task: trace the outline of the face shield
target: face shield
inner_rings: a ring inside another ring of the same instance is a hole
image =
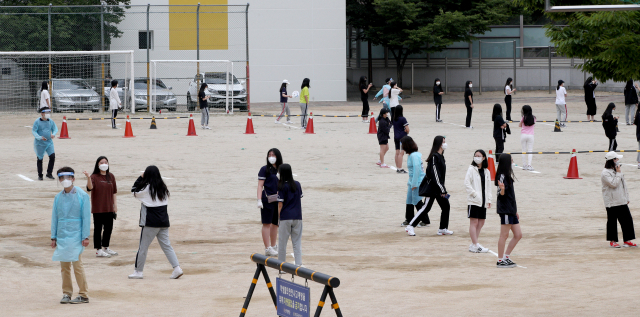
[[[63,173],[58,173],[58,179],[61,185],[65,188],[71,187],[73,184],[74,177],[74,173],[70,172],[61,172]]]

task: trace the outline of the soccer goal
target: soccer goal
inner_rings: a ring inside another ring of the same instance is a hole
[[[209,108],[227,113],[233,113],[234,109],[247,110],[247,94],[244,81],[237,78],[234,71],[234,62],[227,60],[151,60],[150,70],[151,86],[149,93],[151,100],[151,111],[155,112],[164,109],[171,111],[197,111],[198,107],[198,96],[202,83],[207,84],[207,88],[204,92],[208,99]]]
[[[35,112],[39,107],[42,83],[46,82],[49,91],[52,111],[57,112],[82,112],[87,111],[96,112],[109,111],[109,100],[110,84],[113,79],[119,80],[118,92],[123,106],[126,111],[135,111],[128,102],[133,96],[133,91],[128,89],[134,77],[133,51],[39,51],[35,52],[0,52],[0,112],[13,113]]]

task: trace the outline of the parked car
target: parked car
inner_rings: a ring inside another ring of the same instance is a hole
[[[85,80],[77,78],[71,79],[52,79],[51,84],[51,104],[53,112],[69,111],[82,112],[85,110],[90,110],[97,113],[100,109],[100,95],[95,91],[96,87],[91,87]],[[40,89],[37,92],[38,105],[39,104],[40,94]]]
[[[208,86],[207,95],[211,96],[208,100],[208,104],[215,108],[225,108],[227,72],[205,72],[195,76],[194,78],[189,84],[187,95],[187,103],[188,111],[194,111],[197,106],[197,97],[199,89],[198,82],[201,84],[204,81]],[[243,86],[244,82],[239,81],[234,75],[229,73],[229,106],[231,107],[233,99],[233,107],[243,111],[247,111],[247,94],[246,90]]]
[[[156,110],[165,109],[172,111],[176,111],[177,107],[177,98],[175,94],[170,91],[173,87],[167,87],[161,79],[157,79],[155,82],[155,90],[153,86],[149,87],[149,93],[156,101]],[[147,78],[134,78],[134,85],[135,107],[136,111],[147,109],[147,85],[148,81]],[[124,105],[125,100],[128,106],[132,104],[130,94],[127,92],[126,100],[124,91],[130,92],[129,91],[130,82],[123,79],[116,79],[118,82],[118,86],[117,91],[120,98]],[[105,80],[105,92],[106,104],[109,104],[108,98],[110,90],[110,81]],[[150,101],[149,106],[152,105]]]

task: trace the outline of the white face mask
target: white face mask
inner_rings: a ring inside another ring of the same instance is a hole
[[[68,188],[72,186],[73,184],[72,180],[66,179],[60,182],[61,184],[64,188]]]
[[[476,164],[479,165],[482,163],[483,159],[483,157],[474,157],[474,159],[473,159]]]
[[[99,167],[100,170],[103,171],[107,171],[109,167],[109,165],[107,164],[100,164]]]
[[[268,160],[270,164],[275,164],[277,160],[277,158],[275,157],[268,157]]]
[[[472,88],[474,86],[471,84],[469,84],[469,88]]]
[[[440,85],[440,84],[439,80],[437,83],[436,81],[436,85]]]
[[[447,149],[447,143],[443,143],[441,147],[442,147],[443,150]]]
[[[50,118],[50,114],[48,113],[46,113],[45,116],[46,119],[49,119]]]

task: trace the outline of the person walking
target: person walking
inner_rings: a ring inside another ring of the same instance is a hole
[[[521,144],[523,152],[533,152],[534,136],[534,132],[536,121],[536,117],[532,113],[532,108],[528,105],[523,105],[521,112],[522,117],[518,126],[521,127]],[[533,154],[528,154],[528,161],[527,158],[527,154],[522,154],[523,168],[525,170],[533,171],[535,169],[531,166]]]
[[[276,256],[278,252],[277,238],[278,232],[278,208],[277,204],[278,180],[278,169],[283,163],[281,152],[276,148],[272,148],[267,152],[266,165],[260,168],[258,175],[257,205],[261,212],[262,232],[262,237],[265,248],[265,255],[270,256]]]
[[[207,96],[205,90],[209,87],[208,86],[207,84],[203,82],[199,90],[198,95],[198,99],[199,107],[201,111],[201,125],[202,129],[211,129],[208,125],[209,121],[209,111],[208,100],[210,97],[208,94]]]
[[[276,124],[280,123],[280,120],[286,112],[287,119],[287,123],[290,124],[292,123],[290,119],[290,111],[289,107],[287,103],[288,102],[288,98],[292,98],[292,96],[287,94],[287,86],[290,82],[288,80],[284,79],[282,83],[279,91],[280,97],[280,102],[282,105],[282,109],[281,113],[275,121]]]
[[[467,193],[468,208],[467,215],[470,221],[469,232],[472,244],[469,247],[469,252],[476,253],[484,253],[488,252],[488,248],[483,247],[478,241],[480,232],[486,220],[486,209],[491,207],[492,191],[490,186],[491,180],[490,172],[488,170],[488,165],[486,153],[481,149],[475,151],[473,160],[467,171],[464,182]]]
[[[394,132],[395,156],[396,170],[398,174],[407,173],[402,167],[404,152],[401,148],[401,139],[409,133],[409,124],[406,119],[403,115],[403,108],[401,105],[398,105],[391,108],[395,109],[395,113],[396,117],[392,120],[393,122]]]
[[[41,112],[43,108],[52,109],[51,102],[50,94],[48,90],[48,82],[44,80],[41,84],[41,88],[38,112]]]
[[[504,100],[506,105],[506,121],[512,121],[511,117],[512,103],[512,95],[516,90],[517,89],[513,89],[512,84],[513,80],[510,76],[506,81],[504,92],[505,92],[505,96]]]
[[[467,81],[465,84],[464,100],[467,112],[466,116],[465,127],[470,129],[474,128],[471,125],[471,121],[473,106],[473,98],[472,85],[472,81]]]
[[[424,227],[429,226],[430,222],[428,215],[428,213],[422,213],[421,217],[414,219],[414,206],[418,212],[425,205],[419,195],[419,187],[425,175],[423,168],[422,158],[422,154],[418,152],[418,147],[414,140],[409,136],[404,136],[401,141],[403,150],[408,154],[407,165],[409,177],[407,185],[408,186],[406,200],[405,220],[402,224],[402,226]]]
[[[426,203],[416,214],[405,230],[411,236],[415,235],[414,229],[414,225],[419,218],[420,219],[423,213],[428,213],[432,208],[434,200],[437,201],[441,209],[440,225],[436,235],[452,235],[453,231],[448,230],[450,209],[449,196],[445,187],[446,167],[446,162],[443,154],[447,147],[446,141],[444,136],[435,136],[431,151],[427,159],[428,164],[426,170],[425,178],[419,187],[419,195],[426,197]],[[427,182],[425,186],[424,181]]]
[[[167,207],[170,193],[162,179],[159,169],[156,166],[152,165],[147,167],[143,173],[137,179],[131,189],[133,196],[141,202],[140,218],[139,225],[142,228],[140,237],[139,248],[136,256],[134,273],[128,276],[129,279],[143,279],[143,271],[149,246],[156,237],[159,244],[173,268],[170,279],[177,279],[183,275],[183,271],[180,266],[178,260],[169,240],[169,229],[170,225]]]
[[[637,247],[637,245],[630,241],[635,239],[635,235],[632,217],[628,205],[630,201],[628,191],[623,173],[621,171],[621,166],[618,162],[623,156],[611,151],[605,155],[606,162],[603,170],[601,174],[602,191],[604,203],[607,213],[606,238],[610,243],[610,247],[619,248],[618,239],[617,224],[619,221],[623,235],[623,247]]]
[[[514,188],[514,182],[515,178],[512,167],[513,161],[511,155],[505,154],[500,156],[499,162],[495,177],[495,185],[498,186],[497,203],[496,209],[501,221],[500,232],[498,243],[498,257],[497,268],[513,268],[517,264],[510,259],[510,255],[517,244],[522,237],[522,232],[520,227]],[[514,234],[505,251],[506,240],[508,239],[510,231]]]
[[[595,120],[595,116],[597,111],[597,108],[594,89],[595,90],[598,84],[596,80],[595,80],[590,75],[586,80],[583,86],[585,97],[585,102],[587,106],[587,120]]]
[[[64,189],[55,196],[52,211],[51,234],[51,247],[55,249],[52,259],[54,261],[60,261],[61,268],[63,297],[59,303],[63,304],[72,304],[89,303],[88,286],[81,256],[84,249],[89,244],[90,226],[90,214],[91,204],[88,194],[79,187],[74,186],[74,170],[69,167],[63,167],[57,171],[58,179]],[[72,265],[79,291],[78,296],[72,300],[73,290],[71,271]]]
[[[391,90],[391,88],[390,83],[394,81],[393,80],[392,78],[385,78],[385,83],[382,87],[377,93],[372,100],[376,100],[378,97],[382,97],[378,103],[382,103],[383,104],[383,108],[387,108],[389,111],[391,110],[389,106],[390,101],[389,100],[389,94]],[[398,96],[398,100],[402,100],[401,96]]]
[[[279,168],[280,179],[278,183],[278,212],[280,221],[279,232],[279,239],[278,260],[283,262],[286,261],[286,248],[289,238],[291,238],[295,262],[295,266],[302,266],[302,262],[301,241],[303,225],[302,221],[301,202],[303,195],[300,183],[294,180],[292,170],[290,164],[282,164]]]
[[[37,164],[38,180],[43,180],[43,158],[46,153],[49,157],[46,177],[50,179],[55,179],[52,174],[55,161],[55,152],[53,140],[58,132],[57,126],[51,118],[50,115],[50,109],[46,107],[40,109],[41,117],[35,120],[32,127],[32,134],[34,137],[34,150],[37,157]]]
[[[300,102],[299,100],[302,115],[301,120],[301,126],[303,129],[306,128],[307,120],[306,122],[307,117],[308,105],[309,101],[309,97],[310,79],[308,78],[304,78],[301,87],[300,98]]]
[[[111,87],[109,93],[109,109],[111,110],[112,116],[111,120],[112,124],[112,129],[117,129],[116,123],[116,119],[119,108],[121,108],[121,101],[117,92],[118,82],[117,80],[112,80],[111,83]]]
[[[634,124],[635,120],[636,107],[638,106],[638,93],[636,89],[637,85],[634,88],[633,80],[628,80],[626,85],[624,89],[625,105],[625,114],[626,124],[629,125]]]
[[[380,147],[379,160],[377,164],[382,168],[390,168],[384,161],[384,155],[388,152],[389,148],[388,142],[390,138],[390,131],[392,124],[389,118],[389,110],[383,107],[380,111],[379,115],[377,119],[378,125],[377,135],[378,141]]]
[[[612,113],[615,109],[615,103],[609,103],[605,111],[601,116],[602,120],[602,125],[604,129],[606,135],[609,140],[609,144],[608,151],[615,151],[617,148],[616,135],[617,137],[617,125],[619,117],[614,117]]]
[[[363,104],[363,108],[361,116],[363,121],[361,122],[365,123],[369,123],[367,119],[369,114],[368,92],[372,86],[372,82],[367,85],[367,80],[368,80],[366,76],[362,76],[360,77],[359,86],[360,93],[361,97],[361,100]]]
[[[508,124],[503,120],[502,115],[502,109],[500,104],[494,104],[492,115],[492,121],[494,122],[493,133],[493,137],[495,141],[496,146],[495,155],[497,160],[499,160],[500,154],[504,152],[504,143],[506,140],[506,134],[505,130]]]
[[[640,150],[640,107],[637,107],[637,108],[634,121],[634,125],[636,125],[636,139],[638,143]],[[638,169],[640,169],[640,153],[639,151],[637,155]]]
[[[440,118],[442,102],[442,96],[444,93],[444,91],[442,87],[441,82],[439,78],[436,78],[434,82],[433,93],[434,97],[434,101],[436,108],[436,122],[443,122]]]
[[[560,122],[560,127],[566,127],[566,123],[562,122],[567,120],[567,112],[566,101],[567,92],[564,86],[564,81],[559,79],[556,91],[556,99],[555,103],[556,103],[557,116],[556,120]],[[563,118],[564,115],[564,120]]]
[[[391,89],[389,95],[389,102],[391,115],[391,119],[394,123],[395,122],[395,118],[399,115],[395,112],[397,111],[396,107],[399,106],[399,100],[401,100],[400,96],[398,95],[403,91],[401,88],[397,87],[397,83],[395,82],[391,82],[390,85]]]
[[[91,193],[91,213],[93,214],[94,228],[94,247],[96,250],[96,257],[109,257],[119,254],[109,248],[111,235],[113,228],[113,223],[117,216],[117,188],[115,176],[109,172],[109,160],[104,156],[100,156],[96,161],[92,175],[85,171],[83,172],[87,179],[87,191]]]

